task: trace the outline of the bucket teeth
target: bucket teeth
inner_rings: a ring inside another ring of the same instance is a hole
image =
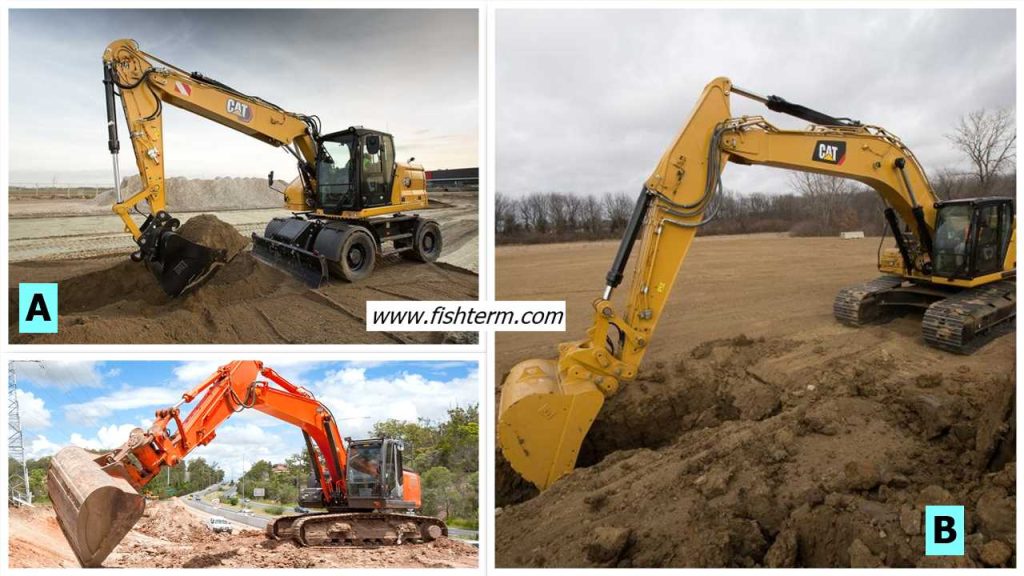
[[[53,457],[47,476],[47,488],[59,525],[81,565],[85,567],[98,567],[142,516],[145,505],[144,498],[123,478],[111,476],[94,460],[95,456],[78,447],[65,447]]]

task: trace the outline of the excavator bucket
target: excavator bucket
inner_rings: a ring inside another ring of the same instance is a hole
[[[515,365],[503,384],[498,415],[498,440],[504,455],[514,469],[524,478],[543,490],[560,478],[573,470],[582,442],[604,402],[604,394],[590,381],[560,375],[556,360],[528,360]]]
[[[73,551],[83,567],[98,567],[142,516],[145,505],[144,498],[123,478],[112,476],[103,470],[94,459],[95,455],[77,447],[65,447],[52,458],[47,478],[47,487],[59,524]]]
[[[325,257],[295,246],[286,243],[253,233],[252,238],[253,247],[252,252],[257,259],[273,267],[281,270],[299,279],[313,289],[319,288],[329,277],[329,271]]]
[[[162,289],[170,296],[178,296],[191,290],[209,278],[226,261],[226,251],[213,249],[197,244],[172,231],[164,231],[160,236],[158,257],[147,261],[147,267],[156,277]]]

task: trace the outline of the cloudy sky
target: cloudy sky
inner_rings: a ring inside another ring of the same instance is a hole
[[[17,373],[19,407],[27,457],[34,458],[49,455],[69,444],[92,449],[112,449],[121,445],[134,427],[149,428],[155,410],[176,404],[183,394],[214,372],[220,362],[14,362]],[[476,362],[449,361],[361,363],[341,362],[277,361],[269,365],[291,382],[308,388],[337,418],[343,435],[355,438],[368,437],[375,422],[390,419],[414,421],[421,417],[438,422],[445,419],[449,408],[478,404],[478,366]],[[217,439],[191,453],[221,465],[231,479],[240,473],[243,453],[247,466],[260,458],[277,463],[305,448],[300,430],[255,410],[246,410],[231,417],[217,431]],[[193,404],[182,408],[185,414]]]
[[[586,193],[637,192],[680,128],[706,83],[717,76],[728,76],[736,85],[763,95],[774,94],[821,111],[885,127],[908,143],[929,172],[964,164],[945,138],[961,115],[980,108],[1011,108],[1015,101],[1015,17],[1013,11],[931,10],[910,11],[768,10],[589,10],[580,12],[499,10],[496,25],[496,172],[498,192],[516,195],[542,191]],[[789,178],[783,170],[730,164],[722,178],[726,187],[741,192],[784,192]],[[801,129],[805,122],[769,111],[754,101],[733,97],[733,115],[763,115],[780,127]]]
[[[22,184],[59,182],[102,185],[111,181],[102,78],[101,56],[108,43],[119,38],[135,38],[144,50],[187,71],[199,71],[248,94],[256,95],[294,112],[320,115],[325,133],[359,125],[392,132],[400,159],[414,156],[428,169],[477,166],[478,94],[477,11],[464,10],[10,10],[10,55],[11,183]],[[295,161],[285,152],[176,108],[164,106],[165,144],[168,176],[264,176],[273,168],[285,180],[296,174]],[[135,173],[135,164],[122,117],[122,173]]]

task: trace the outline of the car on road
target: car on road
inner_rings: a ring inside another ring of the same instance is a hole
[[[210,518],[207,522],[209,528],[215,533],[227,532],[229,534],[233,534],[233,527],[227,519],[215,516]]]
[[[251,509],[247,508],[242,508],[244,509],[241,509],[240,513],[244,515],[253,516],[253,512]]]
[[[301,513],[303,514],[308,513],[311,511],[309,509],[301,506],[297,506],[292,510],[297,513]]]

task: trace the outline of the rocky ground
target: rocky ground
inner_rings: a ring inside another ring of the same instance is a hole
[[[430,543],[368,548],[300,548],[291,543],[266,539],[262,531],[242,530],[229,534],[214,534],[206,527],[204,515],[176,500],[148,503],[146,514],[106,560],[104,567],[149,568],[423,568],[477,567],[478,563],[477,549],[461,541],[445,538]],[[9,566],[13,568],[79,567],[63,536],[51,507],[10,508]]]

